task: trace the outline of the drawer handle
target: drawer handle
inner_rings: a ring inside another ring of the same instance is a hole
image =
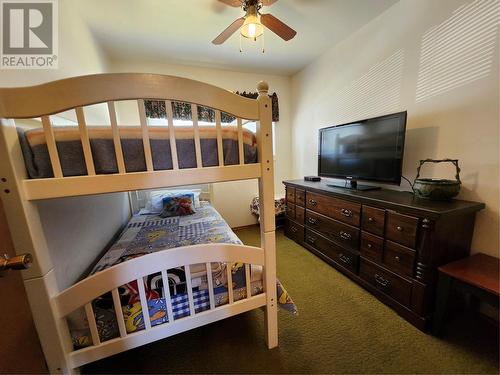
[[[341,214],[346,217],[352,217],[353,213],[352,211],[348,209],[342,208],[341,210]]]
[[[352,236],[348,233],[343,231],[340,231],[339,234],[342,239],[346,240],[350,240]]]
[[[316,242],[316,238],[311,236],[307,236],[309,237],[307,239],[309,243],[314,244]]]
[[[294,226],[293,226],[289,229],[294,233],[295,233],[299,230]]]
[[[368,242],[367,247],[371,249],[372,248],[372,244],[370,242],[369,244]]]
[[[315,206],[317,205],[317,201],[316,201],[313,199],[309,199],[308,201],[311,206]]]
[[[340,253],[339,258],[342,262],[346,264],[350,264],[351,263],[351,259],[347,256],[343,255],[345,254],[341,254]]]
[[[389,286],[390,285],[390,281],[386,279],[382,276],[378,274],[375,274],[374,277],[375,277],[375,281],[381,286],[385,288]]]
[[[398,256],[394,256],[394,259],[398,262],[400,262],[401,258]]]
[[[396,227],[397,231],[401,232],[404,231],[404,228],[400,226],[398,226]]]
[[[319,220],[315,218],[309,217],[308,216],[308,221],[309,223],[315,225],[313,224],[318,224],[319,222]]]
[[[368,217],[368,221],[370,222],[374,222],[375,221],[373,217]]]

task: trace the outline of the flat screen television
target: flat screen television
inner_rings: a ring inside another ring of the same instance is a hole
[[[400,185],[401,179],[402,167],[407,111],[325,128],[319,130],[319,142],[318,175],[324,177],[346,179],[346,184],[332,184],[332,186],[355,188],[359,190],[366,190],[377,187],[357,185],[356,180],[361,180]]]

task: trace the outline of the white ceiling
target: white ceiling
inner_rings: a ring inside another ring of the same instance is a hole
[[[234,20],[244,14],[240,8],[231,8],[215,0],[87,0],[76,2],[79,11],[105,53],[112,59],[122,59],[147,60],[215,67],[244,71],[264,72],[290,75],[300,70],[329,48],[341,41],[399,0],[280,0],[270,7],[264,7],[261,13],[271,13],[295,29],[299,34],[289,42],[285,42],[268,30],[265,31],[265,53],[261,53],[261,44],[243,39],[243,53],[239,53],[239,38],[237,32],[221,46],[212,45],[211,41]]]

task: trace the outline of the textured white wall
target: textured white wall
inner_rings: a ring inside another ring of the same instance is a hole
[[[333,47],[314,62],[292,78],[292,107],[293,177],[300,178],[306,174],[317,174],[317,152],[318,128],[408,109],[408,117],[403,174],[411,179],[415,177],[417,160],[428,158],[458,158],[462,169],[462,188],[459,198],[486,202],[487,208],[478,214],[473,242],[473,250],[499,256],[499,119],[498,26],[500,1],[492,0],[402,0],[338,45]],[[438,176],[455,176],[450,166],[435,168],[425,166],[422,170],[424,174]],[[401,189],[407,189],[408,185],[403,183]]]
[[[176,65],[145,61],[121,60],[111,60],[108,64],[108,72],[142,72],[164,74],[179,76],[201,81],[221,87],[231,91],[256,91],[256,85],[261,80],[268,81],[270,88],[270,92],[276,92],[279,98],[280,120],[275,129],[276,146],[275,165],[275,187],[277,194],[284,194],[283,180],[289,178],[291,171],[291,146],[290,87],[291,79],[286,76],[239,72],[182,65]],[[214,184],[214,205],[232,228],[256,223],[255,217],[250,214],[249,204],[252,198],[258,193],[257,181],[245,181],[236,183],[224,183]],[[132,109],[127,104],[127,110]]]
[[[129,201],[126,192],[93,196],[64,198],[55,200],[46,200],[37,202],[40,215],[50,254],[53,261],[58,283],[60,288],[66,288],[74,284],[82,274],[88,270],[89,266],[93,264],[117,232],[128,219],[130,215]]]

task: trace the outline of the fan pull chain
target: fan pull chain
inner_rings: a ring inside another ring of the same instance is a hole
[[[241,34],[239,34],[239,38],[240,52],[241,53],[243,52],[242,45],[242,38]]]
[[[262,53],[265,53],[265,45],[264,36],[264,32],[261,36],[262,42]]]

